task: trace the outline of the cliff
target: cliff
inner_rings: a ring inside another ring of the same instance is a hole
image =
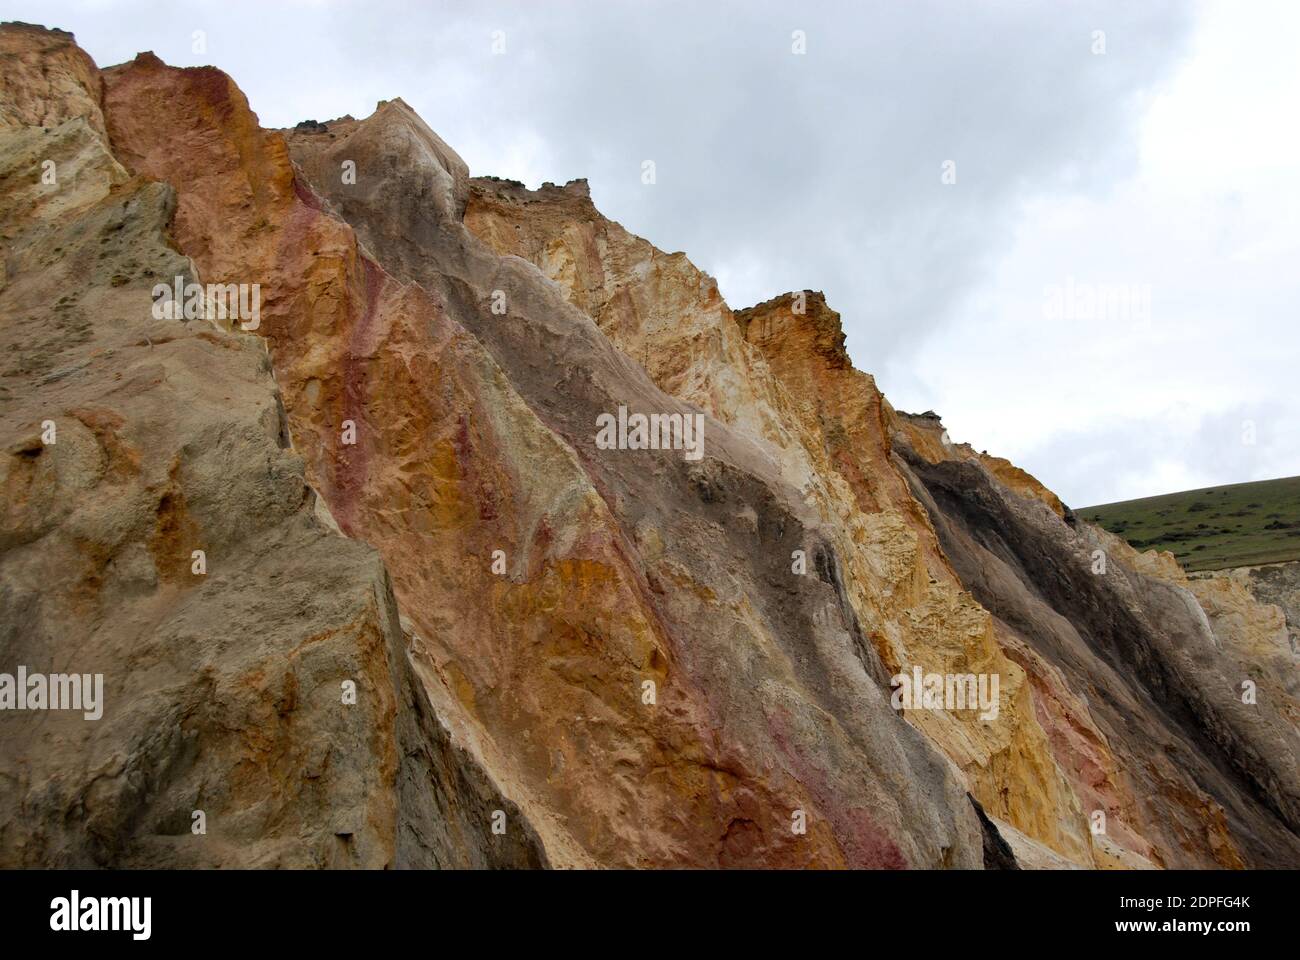
[[[0,31],[0,209],[4,210],[0,404],[6,512],[0,543],[0,668],[104,674],[104,717],[24,712],[0,715],[0,865],[318,866],[1181,867],[1300,866],[1300,790],[1294,657],[1280,612],[1238,586],[1210,587],[1076,519],[1040,482],[1006,461],[950,443],[937,417],[898,413],[846,354],[840,318],[819,293],[800,290],[738,312],[682,253],[666,254],[599,214],[583,181],[540,189],[479,177],[400,98],[381,102],[371,116],[263,130],[234,81],[213,67],[173,69],[149,53],[101,72],[66,34],[7,24]],[[257,318],[156,318],[155,287],[178,278],[205,285],[258,285]],[[699,425],[700,448],[607,449],[597,424],[623,411]],[[898,703],[898,679],[915,673],[995,679],[992,709]]]

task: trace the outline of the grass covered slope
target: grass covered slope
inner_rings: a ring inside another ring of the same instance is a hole
[[[1172,551],[1186,570],[1210,570],[1296,560],[1300,559],[1300,476],[1194,490],[1089,507],[1076,511],[1077,515],[1123,538],[1138,550],[1156,549]]]

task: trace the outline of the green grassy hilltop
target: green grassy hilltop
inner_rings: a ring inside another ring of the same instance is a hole
[[[1187,570],[1211,570],[1300,559],[1300,476],[1280,479],[1220,486],[1076,509],[1075,514],[1127,540],[1134,548],[1169,550]]]

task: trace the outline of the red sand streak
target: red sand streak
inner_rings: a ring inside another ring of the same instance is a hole
[[[819,810],[830,822],[834,836],[841,847],[849,868],[886,869],[908,870],[909,865],[898,847],[864,808],[844,808],[828,785],[825,773],[797,751],[793,745],[784,709],[779,709],[769,717],[773,739],[788,763],[792,774],[805,788]],[[814,813],[809,811],[810,822]]]
[[[337,500],[338,521],[346,534],[354,535],[356,512],[368,475],[371,446],[367,436],[366,402],[371,343],[378,314],[378,303],[386,277],[385,272],[369,258],[361,257],[365,299],[359,317],[352,302],[348,305],[351,324],[347,354],[344,359],[343,378],[343,419],[354,421],[357,431],[357,444],[341,448],[334,470],[334,484]]]

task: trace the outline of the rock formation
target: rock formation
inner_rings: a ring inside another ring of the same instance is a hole
[[[1271,611],[1275,607],[1282,617],[1291,654],[1300,653],[1300,561],[1238,568],[1192,575],[1189,586],[1200,598],[1203,592],[1197,581],[1226,579],[1241,587],[1256,601],[1256,605],[1244,604],[1239,616],[1243,619],[1264,616],[1272,618],[1271,633],[1277,630],[1276,614]],[[1232,596],[1241,597],[1237,590],[1232,590]]]
[[[951,443],[936,416],[898,413],[847,356],[839,317],[817,292],[797,291],[738,312],[683,254],[665,254],[598,213],[583,181],[538,189],[470,174],[462,160],[399,98],[367,116],[265,131],[232,80],[215,68],[171,68],[149,53],[101,72],[65,33],[12,24],[0,28],[0,209],[3,213],[0,420],[6,505],[0,541],[0,670],[104,674],[104,713],[0,712],[0,865],[1099,868],[1300,866],[1300,774],[1295,654],[1281,613],[1237,583],[1187,579],[1168,556],[1143,555],[1075,517],[1049,490],[1013,464]],[[213,294],[257,284],[257,316],[158,316],[159,291],[179,278]],[[995,678],[993,708],[899,700],[899,676]],[[597,425],[620,412],[666,425],[656,449],[606,449]],[[672,439],[672,425],[700,424],[698,457]]]

